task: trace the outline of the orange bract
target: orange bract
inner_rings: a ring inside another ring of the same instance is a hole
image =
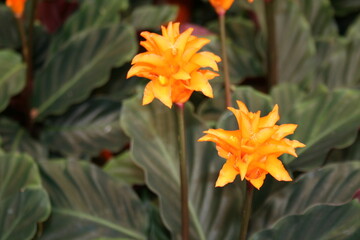
[[[284,137],[288,135],[293,134],[297,126],[296,124],[286,124],[278,125],[274,124],[279,120],[278,107],[276,104],[271,113],[264,117],[260,117],[260,111],[255,113],[249,112],[247,108],[243,102],[237,101],[239,109],[227,108],[233,112],[238,122],[239,130],[232,131],[228,131],[221,129],[210,129],[204,132],[207,134],[198,140],[201,141],[210,141],[215,142],[220,157],[227,159],[221,170],[215,186],[222,187],[228,183],[233,182],[237,175],[240,175],[241,180],[245,179],[258,189],[263,185],[266,174],[270,173],[273,177],[279,181],[292,181],[292,180],[282,163],[277,157],[285,153],[297,156],[295,152],[295,148],[306,146],[295,140],[290,140]]]
[[[230,8],[234,1],[235,0],[210,0],[211,5],[212,5],[218,14],[223,14]]]
[[[12,10],[16,17],[21,17],[23,13],[26,0],[6,0],[6,5]]]
[[[203,46],[211,41],[204,38],[198,38],[192,35],[192,27],[180,34],[179,30],[180,23],[172,23],[170,22],[167,27],[162,26],[162,35],[145,31],[140,34],[147,40],[139,43],[148,51],[139,54],[134,57],[132,61],[133,65],[127,74],[127,78],[134,76],[144,77],[151,80],[147,85],[144,91],[143,105],[150,103],[155,97],[171,109],[172,103],[182,103],[186,102],[194,91],[200,91],[208,97],[213,97],[212,88],[208,81],[219,75],[211,70],[201,68],[210,68],[218,72],[217,62],[221,61],[220,57],[210,52],[198,52]]]

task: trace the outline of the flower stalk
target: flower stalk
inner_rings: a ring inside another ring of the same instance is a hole
[[[223,64],[223,71],[225,90],[225,95],[226,107],[230,107],[232,106],[231,99],[231,90],[230,88],[231,84],[229,75],[228,62],[226,48],[226,35],[225,20],[225,16],[226,10],[222,12],[218,13],[220,28],[221,47]]]
[[[269,88],[276,85],[278,80],[277,57],[276,31],[275,14],[275,0],[266,0],[265,3],[265,10],[267,29],[267,39],[268,37],[267,46],[267,60],[268,78],[268,82]]]
[[[248,182],[246,184],[246,191],[244,203],[242,213],[242,217],[240,235],[240,240],[246,240],[249,222],[251,214],[252,206],[253,192],[254,188],[253,185]]]
[[[185,135],[184,112],[184,104],[175,104],[177,116],[178,132],[179,157],[180,173],[181,195],[181,224],[182,240],[189,240],[189,219],[188,196],[188,186],[187,169],[186,158]]]

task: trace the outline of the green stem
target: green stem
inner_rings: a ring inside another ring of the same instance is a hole
[[[228,61],[226,49],[226,39],[225,20],[225,10],[224,12],[218,13],[219,19],[220,29],[221,47],[222,55],[223,67],[223,71],[225,87],[225,93],[226,107],[230,107],[232,106],[231,97],[231,90],[230,88],[231,84],[229,74],[228,65]]]
[[[181,195],[181,218],[182,240],[189,240],[189,218],[188,195],[188,188],[187,167],[186,160],[185,135],[184,112],[184,104],[176,104],[177,119],[178,127],[178,138],[179,150],[180,172]]]
[[[266,0],[265,3],[265,10],[267,29],[267,36],[268,40],[267,49],[267,60],[268,78],[269,90],[271,86],[275,86],[277,83],[278,76],[277,63],[277,54],[276,33],[275,12],[275,0]]]
[[[251,213],[252,204],[253,192],[254,188],[252,184],[248,182],[247,183],[246,190],[246,194],[244,202],[242,216],[241,229],[240,236],[240,240],[246,240],[249,222],[250,217]]]

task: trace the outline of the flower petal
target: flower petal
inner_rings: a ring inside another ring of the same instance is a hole
[[[266,169],[276,180],[281,181],[292,181],[292,179],[287,171],[284,167],[281,161],[274,156],[275,155],[269,155],[265,163],[266,167]]]
[[[228,160],[227,160],[220,171],[218,178],[215,185],[217,187],[222,187],[227,184],[233,182],[238,174],[239,174],[237,170],[234,167],[234,161]]]
[[[267,116],[260,118],[259,124],[259,128],[263,128],[270,127],[274,126],[276,122],[280,119],[278,112],[278,105],[276,104],[273,109]]]

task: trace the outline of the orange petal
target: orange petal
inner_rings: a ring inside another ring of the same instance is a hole
[[[298,125],[294,124],[284,124],[280,125],[276,132],[273,136],[272,138],[276,140],[280,140],[286,136],[289,135],[293,134]]]
[[[152,68],[148,66],[134,65],[129,69],[129,70],[127,74],[127,77],[125,78],[130,78],[130,77],[138,75],[138,74],[143,72],[146,71],[150,71]]]
[[[160,56],[156,54],[149,53],[145,52],[147,53],[141,53],[135,56],[133,59],[131,64],[142,63],[143,63],[160,67],[164,67],[167,66],[167,63],[164,57]]]
[[[172,107],[171,92],[171,87],[170,85],[166,85],[164,86],[157,82],[158,81],[153,81],[153,86],[152,88],[154,96],[158,99],[164,104],[168,107],[170,108]]]
[[[274,126],[276,122],[280,119],[278,112],[278,105],[276,104],[273,109],[267,116],[260,118],[259,127],[260,128],[270,127]]]
[[[144,105],[148,104],[153,101],[153,100],[155,96],[154,97],[152,86],[153,88],[153,82],[149,82],[146,86],[144,90],[144,94],[142,104]]]
[[[213,97],[213,93],[212,88],[208,81],[208,80],[204,75],[199,72],[194,72],[191,76],[189,88],[194,90],[197,91],[202,91],[204,95],[205,95],[211,98]]]
[[[233,182],[238,174],[238,172],[234,167],[234,162],[229,160],[227,160],[220,171],[219,176],[216,182],[215,186],[218,187],[222,187],[227,184]]]
[[[187,42],[189,38],[193,31],[193,28],[189,28],[179,36],[174,44],[174,47],[178,50],[178,54],[181,55],[183,55]]]
[[[183,54],[183,60],[185,61],[189,61],[193,55],[197,52],[204,46],[210,42],[210,40],[205,38],[195,38],[194,40],[190,41],[187,42],[186,49]]]
[[[266,169],[276,180],[281,181],[292,181],[292,179],[287,171],[284,167],[281,161],[274,156],[273,155],[269,155],[265,163],[266,167]]]
[[[218,71],[218,67],[216,62],[218,62],[222,59],[216,55],[212,53],[208,52],[201,52],[194,55],[193,56],[190,61],[196,64],[201,67],[209,67],[216,71]]]
[[[237,103],[238,106],[240,111],[241,111],[247,114],[249,113],[249,111],[245,104],[241,101],[238,100]]]
[[[253,186],[259,190],[263,184],[264,181],[266,177],[266,173],[262,173],[261,176],[255,179],[249,179],[250,182]]]

